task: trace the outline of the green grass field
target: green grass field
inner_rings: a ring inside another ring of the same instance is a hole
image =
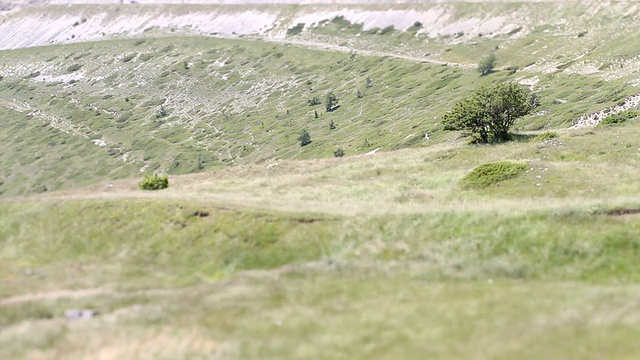
[[[610,6],[596,25],[588,29],[568,15],[590,16],[586,4],[559,8],[546,4],[498,4],[490,13],[532,13],[528,26],[495,36],[445,35],[429,40],[414,29],[367,29],[339,18],[289,31],[283,41],[251,36],[227,39],[149,31],[139,37],[0,51],[0,324],[0,359],[636,359],[640,351],[640,181],[640,119],[633,110],[597,127],[569,128],[577,117],[612,106],[637,93],[635,73],[637,25],[616,26],[629,17],[618,3]],[[442,131],[441,118],[454,104],[480,86],[511,80],[529,85],[540,96],[540,111],[515,123],[513,141],[490,145],[472,145],[460,133]],[[143,174],[168,173],[169,189],[155,191],[139,190]],[[496,72],[482,77],[473,69],[478,59],[494,49],[500,61]],[[486,10],[481,4],[454,4],[454,17],[465,18]],[[323,100],[329,91],[339,96],[339,108],[328,112],[323,104],[308,105],[315,96]],[[68,320],[66,313],[75,308],[95,311],[90,319]],[[297,137],[306,128],[313,142],[303,147]],[[91,7],[59,8],[55,11],[89,11]],[[335,148],[344,149],[345,157],[334,157]]]
[[[488,146],[473,146],[459,143],[359,157],[283,162],[276,166],[246,165],[195,175],[172,176],[169,189],[151,193],[137,190],[136,180],[116,181],[111,189],[100,186],[4,200],[0,216],[2,289],[0,347],[3,357],[89,357],[97,353],[110,357],[187,358],[421,358],[426,355],[435,358],[633,358],[638,350],[636,338],[640,329],[637,289],[640,228],[636,212],[640,205],[637,171],[640,144],[634,134],[640,124],[635,119],[623,125],[602,127],[588,133],[561,132],[552,146],[535,140]],[[476,191],[460,185],[462,178],[479,164],[508,159],[526,162],[530,167],[525,173]],[[101,314],[92,320],[66,322],[65,309],[92,308]]]

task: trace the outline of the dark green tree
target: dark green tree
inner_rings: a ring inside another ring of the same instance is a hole
[[[531,113],[535,106],[535,96],[530,90],[515,83],[502,83],[492,87],[483,87],[477,90],[469,97],[458,102],[451,111],[444,116],[444,129],[452,131],[461,130],[470,133],[475,143],[488,143],[507,139],[509,129],[516,120]]]
[[[336,128],[336,126],[333,120],[330,120],[329,127],[330,130],[335,130]]]
[[[334,92],[329,92],[326,96],[325,101],[325,105],[327,113],[328,112],[334,111],[336,107],[338,102],[338,98],[332,93]]]
[[[300,133],[298,139],[300,142],[301,146],[305,146],[311,143],[312,142],[311,139],[309,132],[305,129],[303,129]]]
[[[345,154],[344,150],[340,148],[336,148],[334,151],[334,156],[337,157],[343,157]]]

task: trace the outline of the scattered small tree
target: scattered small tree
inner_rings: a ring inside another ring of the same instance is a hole
[[[345,154],[344,150],[340,148],[336,148],[334,151],[334,156],[337,157],[343,157]]]
[[[365,87],[370,88],[372,85],[372,80],[368,75],[365,81],[366,81]]]
[[[361,99],[359,98],[363,98],[363,94],[362,93],[358,88],[356,92],[357,98]]]
[[[303,129],[300,133],[298,140],[299,140],[302,147],[307,145],[311,143],[312,142],[311,139],[309,132],[305,129]]]
[[[335,130],[336,128],[336,126],[333,120],[330,120],[329,127],[330,130]]]
[[[140,189],[145,190],[157,190],[164,189],[168,188],[169,184],[167,175],[161,175],[155,174],[151,176],[145,175],[143,179],[139,184]]]
[[[315,119],[319,118],[319,114],[318,114],[317,110],[314,110],[314,117]]]
[[[167,116],[168,115],[167,111],[163,105],[161,105],[159,110],[156,114],[155,117],[158,118],[162,118]]]
[[[329,92],[326,97],[325,99],[325,103],[326,111],[329,112],[333,111],[336,107],[338,102],[338,98],[336,96],[333,92]]]
[[[206,161],[203,155],[199,154],[197,157],[197,166],[198,170],[204,170]]]
[[[477,69],[479,73],[480,71],[481,76],[484,76],[489,74],[492,73],[495,67],[497,61],[497,57],[494,52],[492,52],[487,56],[483,58],[482,58],[478,64],[478,68]]]
[[[535,107],[532,100],[534,96],[531,91],[515,83],[502,83],[493,87],[483,87],[476,91],[469,97],[458,102],[451,111],[445,115],[443,123],[445,130],[459,130],[468,131],[474,137],[473,141],[479,143],[488,143],[507,139],[509,129],[517,119],[529,114]]]

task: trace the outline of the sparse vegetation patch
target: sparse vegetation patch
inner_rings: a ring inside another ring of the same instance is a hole
[[[633,120],[640,117],[640,111],[634,109],[630,109],[616,114],[610,115],[604,118],[600,123],[600,125],[620,125],[628,121]]]
[[[559,136],[557,132],[551,131],[547,131],[545,132],[540,134],[535,137],[535,141],[545,141],[557,138]]]

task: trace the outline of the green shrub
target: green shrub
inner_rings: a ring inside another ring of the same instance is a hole
[[[73,64],[66,68],[67,72],[73,72],[77,71],[82,68],[82,65],[80,64]]]
[[[559,136],[558,133],[549,131],[542,133],[535,137],[534,141],[544,141],[553,139],[558,137]]]
[[[132,53],[134,54],[129,54],[124,56],[121,61],[125,63],[130,61],[134,59],[138,54],[136,53]]]
[[[145,62],[154,58],[157,55],[154,53],[148,53],[140,56],[139,59],[144,62]]]
[[[308,100],[308,105],[311,106],[320,105],[322,103],[319,97],[318,96],[314,96],[312,99]]]
[[[352,23],[348,20],[343,17],[345,16],[336,16],[330,21],[334,24],[339,28],[349,27],[351,24]]]
[[[299,136],[298,139],[300,142],[301,146],[305,146],[311,143],[312,142],[311,139],[309,132],[305,129],[301,131]]]
[[[334,156],[337,157],[343,157],[345,154],[344,150],[340,148],[338,148],[334,150]]]
[[[481,74],[481,76],[487,75],[493,72],[495,66],[497,61],[497,56],[493,52],[489,54],[489,55],[479,61],[477,69]]]
[[[393,25],[391,25],[386,27],[379,32],[379,35],[385,35],[391,33],[395,30]]]
[[[326,95],[325,102],[326,112],[331,112],[337,108],[337,104],[339,100],[335,94],[332,93],[334,92],[330,92]]]
[[[167,175],[159,175],[155,174],[151,176],[146,175],[142,181],[139,184],[140,189],[145,190],[159,190],[168,188],[169,184]]]
[[[298,23],[298,24],[291,28],[287,29],[287,31],[286,35],[289,36],[294,36],[302,32],[305,26],[305,24],[303,23]]]
[[[159,110],[158,111],[155,115],[156,118],[162,118],[167,116],[168,114],[167,110],[166,109],[163,105],[161,105]]]
[[[623,111],[619,113],[610,115],[603,119],[600,123],[600,125],[619,125],[627,121],[640,117],[640,111],[631,109],[632,110]]]
[[[421,22],[417,21],[412,25],[404,31],[411,33],[417,33],[423,26]]]
[[[468,174],[461,180],[461,185],[466,188],[479,189],[487,187],[497,183],[517,176],[523,173],[527,168],[527,164],[523,162],[507,161],[500,161],[502,162],[489,163],[478,166]]]
[[[369,35],[374,35],[380,31],[381,29],[379,27],[375,27],[373,28],[368,30],[364,32],[364,34]]]

